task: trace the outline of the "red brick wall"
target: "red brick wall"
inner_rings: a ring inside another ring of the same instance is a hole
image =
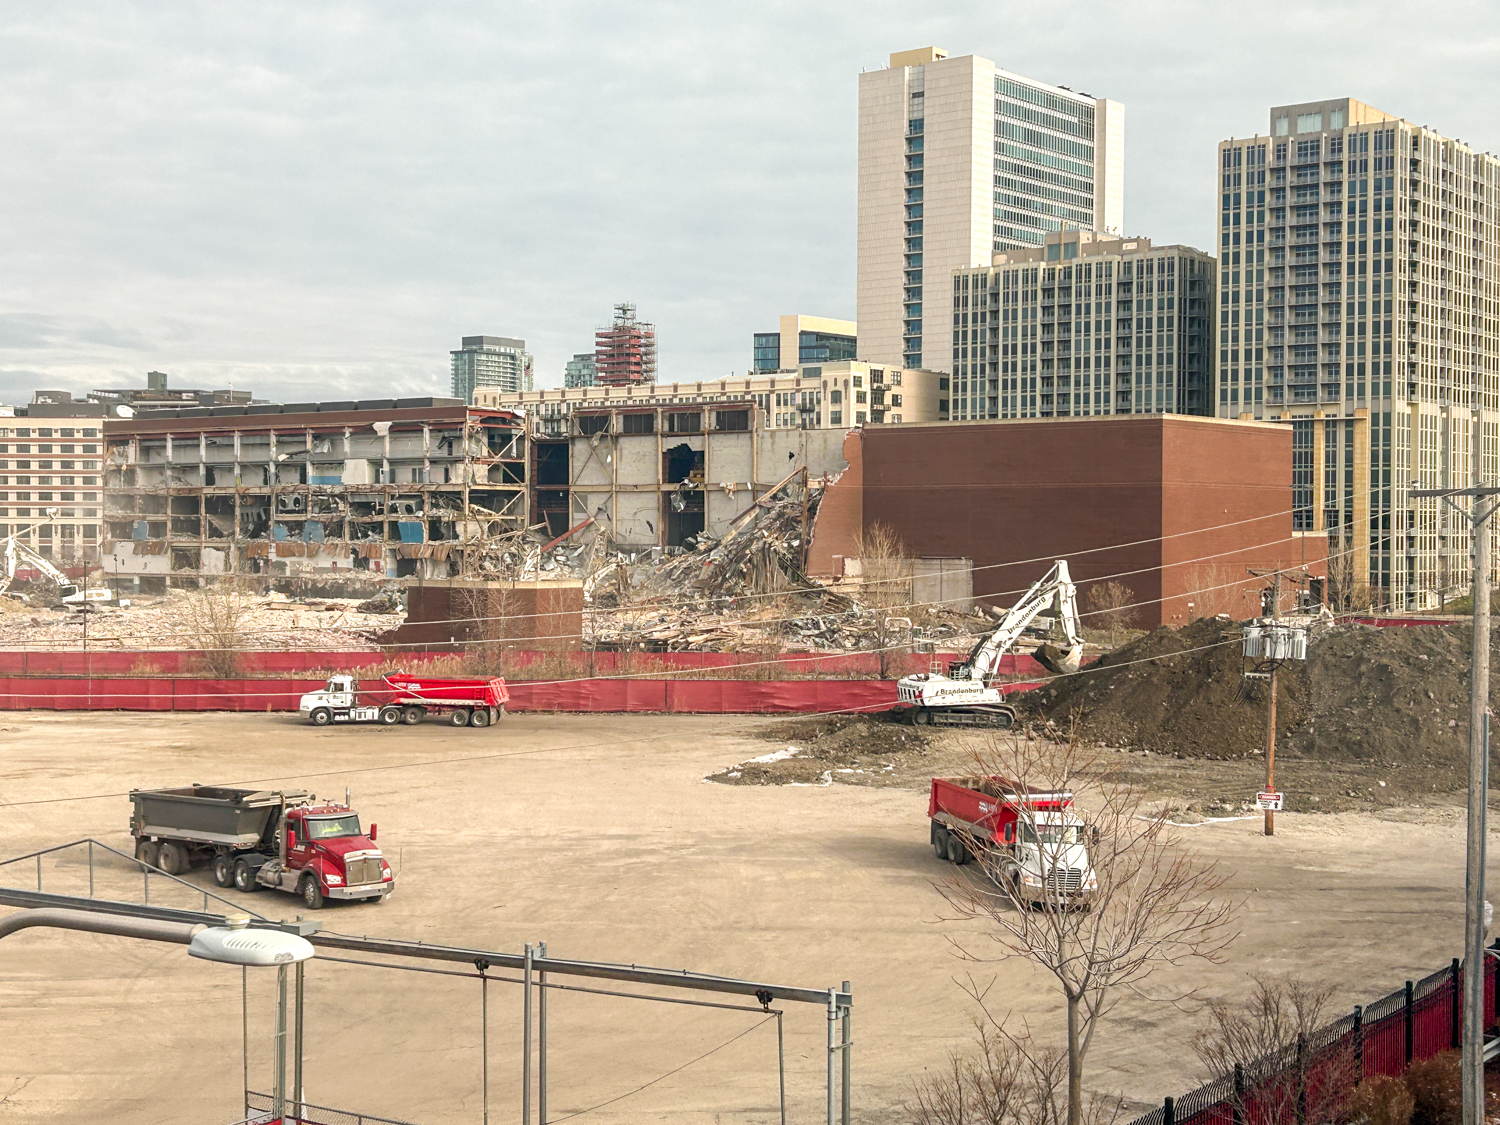
[[[1085,602],[1090,585],[1108,579],[1128,587],[1143,628],[1183,618],[1192,599],[1195,611],[1218,612],[1188,592],[1199,586],[1233,583],[1248,565],[1269,566],[1301,561],[1304,543],[1290,534],[1291,428],[1166,415],[866,428],[850,467],[859,466],[860,500],[842,498],[829,524],[820,519],[813,545],[814,562],[852,552],[853,528],[881,521],[894,529],[914,555],[973,558],[975,596],[1008,605],[1058,558],[1066,557]],[[1228,611],[1239,591],[1231,586],[1221,607]],[[1228,523],[1238,525],[1205,534],[1198,529]]]
[[[855,429],[846,435],[841,453],[848,466],[827,489],[819,507],[809,544],[809,573],[818,576],[836,576],[841,573],[834,565],[834,556],[848,557],[856,554],[855,545],[863,525],[863,476],[861,431]]]

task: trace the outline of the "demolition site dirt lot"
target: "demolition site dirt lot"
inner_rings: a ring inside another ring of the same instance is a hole
[[[435,725],[314,729],[289,716],[6,713],[0,719],[0,858],[88,836],[128,851],[129,788],[206,783],[311,789],[341,799],[346,786],[397,873],[397,890],[385,904],[334,904],[316,916],[330,930],[502,950],[544,940],[553,956],[680,968],[813,988],[853,983],[854,1120],[902,1122],[912,1080],[969,1042],[975,1010],[956,981],[994,979],[990,1008],[1027,1021],[1038,1039],[1057,1041],[1062,1011],[1046,979],[1022,963],[966,964],[954,946],[990,952],[975,926],[947,921],[934,882],[954,873],[928,847],[925,778],[962,765],[965,737],[944,732],[917,742],[911,729],[742,717],[521,715],[483,732]],[[1228,868],[1243,931],[1222,967],[1195,964],[1163,972],[1119,1000],[1089,1058],[1088,1086],[1151,1103],[1199,1082],[1188,1044],[1203,1000],[1244,995],[1252,971],[1295,972],[1335,987],[1338,1007],[1367,1002],[1445,963],[1459,948],[1463,870],[1463,814],[1450,795],[1423,803],[1280,816],[1275,839],[1261,837],[1259,819],[1206,820],[1182,831],[1193,848]],[[0,941],[0,1121],[229,1122],[240,1116],[241,971],[188,957],[183,947],[53,930],[26,930]],[[757,1011],[672,1005],[582,992],[553,992],[549,1014],[549,1118],[591,1109],[589,1122],[776,1121],[776,1024]],[[307,966],[306,1093],[308,1102],[423,1123],[480,1121],[481,995],[475,979],[335,962],[321,955]],[[784,1003],[790,1120],[822,1119],[825,1019],[819,1007]],[[489,986],[491,1112],[514,1117],[520,1102],[520,990],[497,982]],[[248,970],[251,1088],[269,1088],[273,972]],[[1116,754],[1153,791],[1172,801],[1227,764]],[[99,894],[140,899],[141,874],[125,859],[108,859],[95,870]],[[46,860],[44,890],[87,893],[83,853]],[[237,903],[280,918],[306,910],[293,896],[222,892]],[[152,901],[201,909],[202,897],[152,881]],[[0,869],[3,885],[36,886],[32,861]],[[1254,779],[1247,776],[1213,775],[1225,794]],[[215,889],[201,867],[185,877],[198,888]],[[791,774],[764,770],[811,756]],[[623,993],[653,990],[574,980]],[[741,1006],[739,997],[695,996]]]

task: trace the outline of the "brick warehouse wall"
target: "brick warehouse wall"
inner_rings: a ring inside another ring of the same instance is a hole
[[[385,645],[446,649],[455,641],[511,641],[526,649],[577,649],[581,647],[583,596],[581,582],[547,582],[523,581],[504,583],[463,580],[437,580],[408,586],[407,622],[379,639]]]
[[[1268,424],[1150,415],[882,427],[851,434],[846,456],[852,469],[833,485],[816,529],[810,563],[815,574],[835,555],[852,553],[856,529],[880,521],[892,527],[915,555],[973,558],[975,597],[1006,606],[1056,559],[1067,558],[1084,600],[1091,585],[1114,574],[1139,603],[1134,623],[1145,628],[1221,611],[1244,617],[1256,611],[1254,591],[1262,584],[1245,573],[1246,567],[1302,565],[1322,573],[1322,539],[1292,535],[1290,511],[1291,434]],[[1197,587],[1221,585],[1227,589],[1194,595]],[[1203,533],[1197,529],[1230,523],[1237,525]],[[846,488],[858,496],[837,497]]]

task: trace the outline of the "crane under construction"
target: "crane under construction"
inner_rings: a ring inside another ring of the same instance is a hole
[[[636,306],[630,302],[615,305],[614,322],[608,327],[596,331],[595,368],[595,385],[622,386],[656,382],[657,364],[656,336],[653,324],[639,321],[636,315]]]

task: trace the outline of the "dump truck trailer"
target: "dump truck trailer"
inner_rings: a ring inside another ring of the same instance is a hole
[[[343,674],[331,676],[324,689],[301,696],[299,714],[316,726],[338,723],[418,724],[430,714],[442,715],[451,726],[489,727],[501,717],[509,697],[503,678],[446,679],[396,672],[382,676],[382,687],[372,692],[359,692],[357,678]]]
[[[181,875],[199,863],[210,863],[215,884],[247,892],[266,887],[300,895],[310,909],[322,908],[325,899],[382,901],[394,889],[394,878],[376,843],[377,825],[363,833],[357,813],[346,803],[318,802],[315,794],[303,791],[270,791],[194,785],[180,788],[130,791],[132,810],[130,828],[138,861],[173,875]]]

